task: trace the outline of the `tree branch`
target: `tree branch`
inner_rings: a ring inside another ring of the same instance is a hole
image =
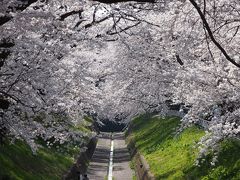
[[[201,18],[205,28],[206,28],[207,32],[208,32],[209,36],[212,41],[223,54],[227,60],[237,67],[240,68],[240,64],[238,64],[235,60],[230,57],[226,51],[215,38],[207,21],[203,13],[200,8],[195,1],[196,0],[189,0],[193,6],[194,6],[198,13]]]

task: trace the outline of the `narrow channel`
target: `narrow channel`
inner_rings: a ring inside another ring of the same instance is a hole
[[[106,179],[111,180],[132,180],[132,177],[133,173],[129,165],[131,158],[125,143],[125,137],[123,132],[115,132],[111,134],[105,132],[101,132],[98,136],[98,143],[88,168],[87,173],[89,180],[102,180]]]

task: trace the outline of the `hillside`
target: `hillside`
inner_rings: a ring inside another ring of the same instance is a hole
[[[154,174],[157,179],[240,179],[240,156],[239,151],[240,145],[240,141],[231,139],[226,140],[221,143],[221,149],[219,154],[218,161],[215,166],[210,166],[211,152],[204,162],[198,166],[194,166],[199,151],[196,147],[197,143],[205,133],[201,128],[194,126],[186,129],[178,135],[176,135],[176,129],[180,123],[179,117],[170,117],[162,118],[154,116],[149,118],[143,116],[139,116],[133,120],[132,127],[132,133],[128,136],[128,140],[133,138],[136,143],[137,148],[144,156],[150,166],[150,171]]]
[[[91,123],[89,118],[85,118],[82,122],[82,124],[70,127],[73,131],[83,133],[82,142],[74,141],[69,142],[62,144],[54,144],[49,147],[46,142],[40,139],[36,140],[36,142],[39,147],[35,155],[28,144],[24,141],[20,140],[16,140],[13,144],[6,139],[3,144],[0,144],[0,179],[5,179],[3,180],[11,179],[38,180],[43,179],[47,180],[62,179],[63,176],[67,174],[68,170],[72,167],[81,151],[81,150],[89,141],[92,133],[90,127]]]

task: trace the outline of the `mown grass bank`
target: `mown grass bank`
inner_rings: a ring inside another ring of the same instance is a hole
[[[210,165],[211,154],[207,157],[205,162],[199,167],[195,166],[195,161],[198,155],[198,148],[195,147],[200,138],[205,134],[203,130],[196,126],[191,127],[185,130],[179,135],[175,136],[176,129],[180,123],[180,119],[176,117],[171,117],[161,118],[156,116],[147,118],[144,116],[139,116],[132,121],[132,131],[127,140],[133,139],[136,143],[136,147],[145,158],[150,166],[150,170],[157,179],[212,179],[240,179],[240,155],[239,151],[240,147],[240,142],[237,140],[227,140],[222,142],[218,162],[214,167]]]
[[[60,145],[57,147],[53,147],[49,148],[40,140],[37,142],[42,145],[38,150],[36,155],[33,154],[29,146],[25,142],[20,140],[16,140],[14,144],[9,143],[11,142],[6,141],[2,144],[0,144],[0,179],[3,180],[13,179],[30,180],[57,180],[62,179],[67,172],[73,165],[76,159],[80,152],[80,146],[71,142]],[[76,126],[69,127],[77,131],[81,131],[87,135],[83,135],[84,141],[88,142],[91,139],[88,139],[87,133],[92,133],[90,127],[92,122],[88,119],[85,119],[82,123]]]

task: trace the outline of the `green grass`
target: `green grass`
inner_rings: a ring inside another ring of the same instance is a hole
[[[149,164],[151,172],[155,175],[156,179],[211,179],[240,179],[240,157],[239,152],[240,146],[240,142],[236,140],[228,140],[221,143],[221,150],[219,158],[219,162],[215,167],[209,166],[211,157],[207,157],[205,163],[198,167],[194,165],[198,152],[198,148],[196,148],[196,144],[203,135],[205,134],[204,131],[195,126],[189,128],[185,130],[178,136],[175,135],[176,129],[180,123],[180,119],[176,117],[158,118],[160,117],[144,118],[144,116],[140,116],[133,120],[132,132],[129,137],[134,139],[137,147],[144,156]]]
[[[132,180],[137,180],[137,179],[136,175],[133,175]]]
[[[135,167],[135,163],[137,163],[133,160],[135,159],[131,159],[131,161],[129,163],[130,170],[131,168],[133,172],[132,179],[133,180],[137,180],[137,179],[136,175],[134,171]]]
[[[93,119],[91,117],[85,116],[84,116],[83,120],[78,124],[72,127],[72,129],[80,131],[87,134],[92,133],[91,127],[93,123]]]
[[[22,141],[18,140],[15,144],[5,144],[0,146],[0,179],[25,179],[23,180],[32,179],[61,179],[64,172],[65,172],[73,165],[74,159],[72,155],[58,152],[53,149],[43,148],[39,149],[37,155],[33,155],[31,150],[27,144]]]
[[[223,180],[229,179],[234,180],[239,180],[240,178],[240,152],[239,154],[240,146],[240,141],[235,139],[226,139],[228,140],[224,140],[221,144],[221,150],[219,155],[218,162],[215,167],[210,167],[209,162],[211,157],[209,156],[207,157],[205,162],[200,166],[202,167],[193,167],[191,168],[186,172],[188,177],[192,179],[197,176],[197,177],[201,177],[201,179],[208,180],[214,180],[212,179]]]
[[[41,148],[39,148],[36,155],[33,155],[31,150],[29,146],[23,141],[17,140],[14,144],[10,144],[7,139],[3,144],[0,144],[0,178],[5,180],[10,179],[19,180],[17,179],[30,180],[55,180],[62,179],[63,176],[72,166],[74,164],[75,158],[80,152],[80,148],[78,142],[68,142],[61,145],[51,147],[52,148],[47,148],[46,143],[43,139],[40,138],[35,141],[39,144],[41,144]],[[82,124],[76,125],[78,126],[69,125],[69,128],[75,131],[80,131],[86,133],[91,133],[90,127],[91,123],[89,120],[85,120]],[[86,142],[90,139],[86,136],[83,136],[83,138]]]
[[[129,165],[130,169],[134,169],[135,166],[134,165],[135,162],[133,160],[129,162]]]

